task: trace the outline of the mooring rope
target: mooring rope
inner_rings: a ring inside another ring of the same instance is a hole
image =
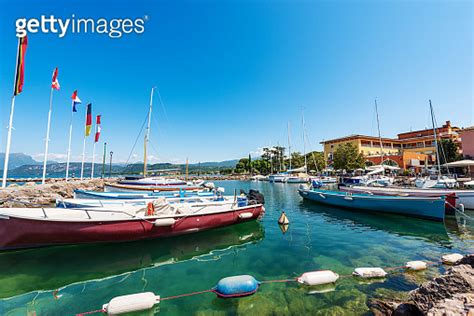
[[[216,288],[204,290],[181,294],[161,298],[157,301],[164,301],[171,300],[203,294],[208,293],[215,293],[221,297],[235,297],[244,296],[252,294],[256,292],[256,290],[251,292],[233,294],[227,296],[221,293],[218,293]],[[393,275],[401,273],[405,273],[409,268],[406,264],[400,266],[390,267],[386,267],[382,269],[389,271],[394,271],[401,270],[403,271],[387,273],[387,275]],[[260,281],[259,284],[285,283],[294,282],[298,282],[298,278],[290,278],[286,279],[279,279]],[[83,316],[98,313],[106,313],[105,308],[77,314],[75,316]],[[428,266],[438,266],[443,264],[443,261],[422,261]],[[338,279],[345,279],[350,277],[354,277],[354,274],[345,274],[343,275],[338,275]],[[380,276],[381,279],[385,276]]]
[[[76,316],[82,316],[94,314],[99,313],[103,313],[107,312],[103,309],[98,309],[100,310],[96,310],[85,312],[81,312],[83,313],[76,314]]]
[[[188,293],[176,295],[175,296],[171,296],[162,298],[160,298],[160,301],[170,300],[179,298],[192,296],[207,293],[214,292],[214,289],[207,289],[209,290],[205,290]]]

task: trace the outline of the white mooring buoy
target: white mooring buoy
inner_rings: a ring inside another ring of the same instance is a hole
[[[153,292],[145,292],[141,293],[119,296],[114,298],[107,304],[103,304],[103,310],[105,310],[108,315],[117,315],[134,312],[143,311],[151,309],[154,305],[160,302],[160,296],[156,296]]]
[[[463,255],[456,253],[453,254],[445,255],[442,256],[442,262],[446,264],[455,264],[455,263],[463,258]]]
[[[365,267],[361,268],[356,268],[354,272],[353,273],[354,276],[357,276],[363,278],[381,278],[386,276],[387,274],[382,268],[378,267]]]
[[[312,286],[317,285],[322,285],[327,284],[334,283],[338,280],[339,276],[338,274],[333,272],[334,271],[326,270],[323,270],[319,271],[313,271],[304,273],[299,277],[297,278],[297,282],[303,284]]]
[[[405,264],[406,268],[410,270],[415,270],[415,271],[419,270],[423,270],[427,269],[427,263],[423,261],[410,261]]]

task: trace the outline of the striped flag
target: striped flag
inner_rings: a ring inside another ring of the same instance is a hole
[[[19,42],[18,51],[18,55],[16,73],[14,89],[14,96],[15,96],[21,93],[23,89],[24,79],[24,59],[26,52],[28,42],[27,37],[28,36],[23,36],[25,37],[20,38]]]
[[[95,142],[97,143],[99,140],[101,129],[101,115],[97,115],[96,118],[96,125]]]
[[[60,86],[57,76],[58,78],[58,68],[56,67],[53,73],[52,82],[52,83],[51,87],[56,90],[60,90]]]
[[[72,95],[71,98],[73,101],[73,112],[77,112],[76,105],[81,104],[81,101],[78,96],[77,90],[75,90]]]
[[[92,124],[92,117],[91,108],[92,104],[90,102],[87,106],[86,122],[85,131],[85,136],[89,136],[91,132]]]

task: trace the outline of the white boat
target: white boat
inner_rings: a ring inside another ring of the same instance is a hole
[[[287,174],[279,173],[277,174],[273,174],[268,176],[268,181],[274,183],[285,183],[287,180],[288,176]]]
[[[147,185],[154,186],[168,186],[166,185],[172,186],[187,185],[187,183],[188,182],[177,179],[160,177],[148,177],[144,178],[126,178],[123,180],[119,182],[119,184],[128,185],[139,185],[143,186]]]
[[[160,197],[137,199],[85,199],[81,198],[65,199],[56,199],[56,206],[62,208],[95,208],[112,207],[145,206],[149,203],[167,203],[171,204],[182,203],[187,203],[200,204],[211,203],[228,204],[237,203],[241,204],[247,201],[246,196],[224,196],[219,193],[215,195],[207,196],[172,197]]]
[[[457,186],[457,181],[454,179],[450,178],[446,176],[439,176],[434,178],[432,177],[419,178],[415,180],[415,184],[417,188],[427,189],[434,188],[432,189],[454,188]]]

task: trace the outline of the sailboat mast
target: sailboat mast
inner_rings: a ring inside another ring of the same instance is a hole
[[[438,143],[436,129],[434,118],[434,113],[432,105],[431,100],[429,100],[431,117],[433,130],[434,139],[436,152],[436,156],[438,168],[438,175],[441,176],[441,167],[439,153],[438,147]]]
[[[145,134],[144,141],[144,167],[143,176],[146,177],[147,173],[147,144],[149,140],[150,131],[151,119],[152,110],[153,98],[153,93],[155,88],[154,86],[151,90],[150,101],[148,116],[148,120],[147,127]]]
[[[383,165],[384,155],[383,150],[382,137],[381,139],[380,125],[379,121],[378,108],[377,100],[375,98],[375,106],[376,114],[377,124],[379,140],[381,153],[381,163],[379,164]]]
[[[289,121],[287,125],[288,137],[288,144],[289,160],[289,170],[293,169],[292,168],[291,153],[291,145],[290,138],[291,140],[290,129],[290,123]]]
[[[304,168],[306,174],[307,172],[307,160],[306,153],[305,130],[305,123],[304,114],[304,110],[302,110],[302,122],[303,134],[302,132],[303,140],[303,146],[304,164]]]

